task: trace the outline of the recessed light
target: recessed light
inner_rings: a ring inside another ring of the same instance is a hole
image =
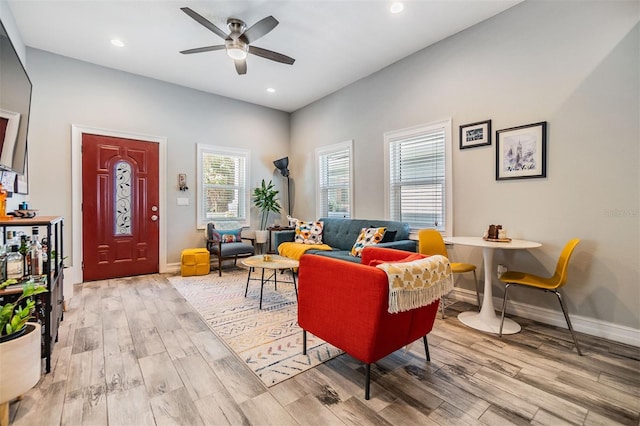
[[[110,41],[112,45],[116,46],[117,47],[123,47],[125,46],[124,42],[118,39],[111,39]]]
[[[404,9],[404,4],[401,2],[395,2],[391,5],[390,10],[390,12],[394,14],[396,14],[402,12]]]
[[[265,90],[270,93],[275,93],[276,90],[274,88],[270,87]]]

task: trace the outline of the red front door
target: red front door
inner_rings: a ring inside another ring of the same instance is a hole
[[[159,148],[157,143],[137,140],[90,134],[82,134],[82,189],[83,203],[82,207],[83,233],[83,281],[88,281],[159,272]]]

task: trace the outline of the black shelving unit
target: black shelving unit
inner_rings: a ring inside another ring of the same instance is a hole
[[[34,226],[46,228],[46,234],[40,233],[41,237],[46,237],[48,249],[43,266],[43,275],[38,277],[38,282],[46,286],[48,291],[37,296],[41,298],[46,312],[42,321],[43,334],[42,357],[46,359],[46,373],[51,372],[51,356],[54,344],[57,340],[59,323],[63,320],[64,310],[64,302],[63,285],[64,279],[63,218],[55,216],[43,216],[29,219],[16,218],[9,220],[0,220],[0,226],[3,243],[6,244],[5,238],[7,229],[12,227],[23,228],[25,233],[29,234]],[[22,290],[20,286],[12,286],[0,291],[0,300],[20,294]]]

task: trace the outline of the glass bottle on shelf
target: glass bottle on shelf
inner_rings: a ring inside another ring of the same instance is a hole
[[[19,251],[19,246],[15,245],[11,246],[11,251],[7,255],[7,279],[15,279],[20,280],[23,276],[23,257]]]
[[[23,257],[23,275],[30,275],[31,264],[30,257],[30,246],[29,237],[23,233],[20,237],[20,241],[19,252]]]
[[[30,252],[30,258],[31,268],[30,275],[41,275],[43,272],[43,255],[42,246],[39,240],[39,228],[36,226],[32,227],[32,232]]]
[[[7,204],[6,200],[8,196],[8,192],[3,188],[2,184],[0,184],[0,220],[12,218],[6,215]]]
[[[6,246],[4,245],[0,245],[0,282],[4,282],[7,278],[6,273],[6,263],[7,259]]]
[[[41,242],[42,252],[42,273],[44,274],[47,269],[47,267],[50,272],[52,268],[49,266],[50,258],[48,250],[48,245],[47,238],[43,237]]]

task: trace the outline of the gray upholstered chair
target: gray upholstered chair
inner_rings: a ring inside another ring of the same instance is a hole
[[[243,241],[244,240],[250,241],[251,239],[242,237],[242,228],[238,225],[233,229],[227,229],[234,226],[227,223],[223,224],[219,224],[217,229],[215,223],[207,223],[206,234],[207,241],[206,246],[211,256],[217,257],[218,265],[219,277],[222,273],[222,264],[223,260],[233,259],[236,266],[238,257],[248,257],[255,255],[255,249],[253,244]]]

